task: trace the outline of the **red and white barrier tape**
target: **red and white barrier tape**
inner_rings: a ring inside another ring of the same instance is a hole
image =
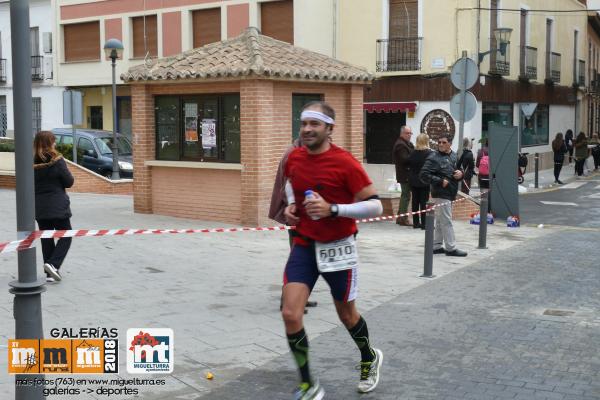
[[[119,236],[157,234],[186,234],[209,233],[243,232],[264,231],[282,231],[296,228],[293,226],[277,226],[275,227],[261,227],[251,228],[247,227],[233,228],[190,229],[139,229],[85,230],[48,230],[31,232],[25,239],[13,241],[5,243],[0,243],[0,253],[5,253],[24,250],[30,248],[36,239],[75,237]]]
[[[9,242],[0,243],[0,254],[24,250],[33,247],[33,242],[38,239],[74,237],[122,236],[135,235],[160,234],[186,234],[209,233],[247,232],[266,231],[282,231],[295,229],[295,226],[277,226],[273,227],[259,227],[251,228],[247,227],[231,228],[188,229],[114,229],[88,230],[84,229],[76,230],[47,230],[30,232],[25,239],[17,240]],[[401,217],[426,213],[429,209],[413,212],[409,212],[401,214],[356,220],[357,223],[364,223],[391,220]],[[466,200],[468,198],[461,198],[461,199],[435,205],[430,208],[433,209]]]

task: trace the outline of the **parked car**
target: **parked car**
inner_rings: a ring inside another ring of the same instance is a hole
[[[78,156],[77,163],[88,169],[110,179],[112,175],[112,146],[113,136],[111,131],[87,129],[76,129],[77,147],[77,152]],[[119,165],[120,178],[133,178],[132,144],[128,138],[117,133],[119,149],[118,153]],[[56,128],[51,130],[56,138],[56,144],[73,145],[73,140],[72,129],[68,128]]]

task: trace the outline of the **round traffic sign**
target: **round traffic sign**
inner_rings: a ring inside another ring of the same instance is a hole
[[[452,83],[457,89],[462,90],[467,90],[471,88],[477,82],[479,75],[479,71],[477,65],[473,60],[469,58],[464,57],[456,61],[451,70],[450,78]]]
[[[465,94],[465,107],[464,120],[465,122],[471,120],[475,115],[477,107],[477,102],[475,97],[472,93],[467,91]],[[460,121],[461,118],[460,113],[460,109],[461,93],[455,94],[450,101],[450,112],[454,119]]]

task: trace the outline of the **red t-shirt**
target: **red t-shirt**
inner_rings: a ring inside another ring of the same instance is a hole
[[[336,204],[349,204],[354,203],[354,196],[364,188],[372,183],[362,166],[350,153],[332,144],[330,149],[323,153],[314,155],[309,153],[305,147],[296,148],[290,153],[285,170],[285,174],[291,182],[295,196],[298,215],[300,219],[296,229],[299,234],[320,242],[328,242],[341,239],[354,234],[357,230],[356,224],[353,218],[338,217],[334,218],[329,217],[316,220],[311,219],[307,214],[302,204],[305,199],[304,192],[309,189],[315,191],[329,203]]]

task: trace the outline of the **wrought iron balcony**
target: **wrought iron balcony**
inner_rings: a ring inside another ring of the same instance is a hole
[[[44,79],[43,66],[43,56],[41,55],[33,55],[35,56],[31,56],[31,72],[32,80],[37,81],[42,80]]]
[[[4,58],[0,59],[0,83],[5,83],[7,79],[6,63],[6,59],[2,59]]]
[[[490,62],[489,73],[490,75],[507,76],[510,74],[510,43],[506,43],[506,48],[503,56],[499,51],[495,50],[490,53]],[[495,46],[495,41],[491,41],[492,45]]]
[[[588,92],[592,93],[597,95],[600,94],[600,73],[599,75],[595,69],[591,73],[590,80],[588,88]]]
[[[405,71],[416,71],[421,69],[421,52],[422,38],[418,37],[408,37],[406,38],[399,38],[381,39],[377,40],[377,49],[376,72]]]
[[[577,82],[578,86],[585,86],[585,61],[583,60],[578,60],[577,77]]]
[[[533,80],[537,79],[537,48],[529,46],[521,46],[521,50],[520,52],[521,56],[520,65],[520,74],[519,78],[523,80]]]
[[[546,52],[546,77],[545,82],[549,84],[560,83],[561,73],[561,54],[554,52]]]

